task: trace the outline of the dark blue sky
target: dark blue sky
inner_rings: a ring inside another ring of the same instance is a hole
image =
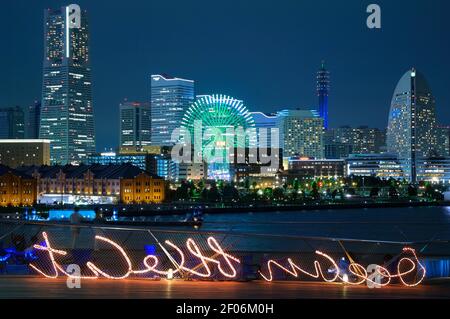
[[[91,46],[97,141],[97,148],[114,147],[118,144],[118,103],[125,98],[136,100],[149,100],[150,90],[150,74],[165,73],[196,80],[197,94],[222,93],[242,99],[250,109],[268,112],[283,108],[311,108],[316,105],[315,86],[315,73],[322,59],[326,60],[332,75],[332,87],[330,99],[330,123],[332,127],[346,124],[385,127],[392,93],[398,80],[408,68],[415,66],[426,75],[436,98],[438,118],[441,123],[450,125],[450,102],[448,78],[450,71],[450,28],[446,19],[450,9],[450,1],[446,0],[257,0],[130,0],[124,1],[80,0],[76,2],[89,11],[91,30]],[[0,53],[0,107],[13,105],[28,106],[35,98],[40,98],[43,49],[43,9],[49,7],[58,7],[72,2],[45,0],[2,0],[0,15],[1,48]],[[369,30],[366,26],[366,6],[372,2],[382,6],[382,30]]]

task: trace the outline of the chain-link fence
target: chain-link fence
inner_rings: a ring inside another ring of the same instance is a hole
[[[427,278],[448,276],[450,261],[450,246],[447,240],[433,238],[432,240],[420,242],[403,242],[306,236],[294,235],[287,227],[296,227],[296,223],[286,226],[285,234],[269,232],[247,232],[234,229],[209,231],[185,227],[173,229],[153,227],[117,227],[106,225],[78,224],[74,225],[58,223],[21,221],[1,221],[0,226],[0,273],[5,274],[25,274],[51,277],[76,275],[85,278],[104,278],[121,279],[126,278],[204,280],[309,280],[361,282],[370,277],[369,265],[377,265],[382,282],[415,284],[420,282],[427,272]],[[75,274],[68,270],[70,265],[78,265],[80,272]],[[404,251],[405,246],[414,249]]]

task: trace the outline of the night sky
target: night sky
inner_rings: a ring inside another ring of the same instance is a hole
[[[196,80],[196,94],[223,93],[243,100],[250,110],[269,112],[284,108],[314,108],[318,102],[315,93],[315,74],[322,59],[326,60],[332,76],[332,86],[330,98],[330,127],[345,125],[367,125],[386,128],[390,100],[397,81],[410,67],[415,66],[427,77],[437,101],[438,122],[450,125],[450,100],[448,78],[450,71],[450,26],[446,20],[450,10],[449,0],[307,0],[133,0],[121,1],[81,0],[73,1],[89,11],[90,23],[94,103],[96,122],[97,149],[102,151],[106,147],[116,147],[118,143],[118,104],[125,98],[132,100],[150,100],[150,74],[164,73]],[[0,107],[16,105],[29,106],[35,98],[40,100],[43,51],[43,9],[50,7],[59,7],[73,2],[42,0],[1,0],[0,21],[1,46],[0,51]],[[372,2],[382,6],[382,30],[371,30],[366,27],[366,6]]]

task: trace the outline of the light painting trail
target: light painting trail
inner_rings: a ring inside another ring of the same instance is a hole
[[[225,252],[215,238],[209,237],[207,242],[211,250],[215,252],[215,258],[205,256],[197,245],[193,239],[189,238],[186,243],[187,248],[191,254],[199,259],[205,270],[204,273],[199,272],[185,266],[185,256],[182,250],[178,246],[167,240],[165,243],[175,249],[180,256],[180,261],[177,265],[178,270],[170,271],[157,270],[159,260],[157,256],[151,255],[146,256],[143,261],[145,269],[141,270],[133,270],[132,262],[125,250],[117,243],[107,238],[100,236],[95,236],[96,240],[102,241],[111,245],[116,250],[126,263],[127,269],[122,276],[113,276],[101,269],[92,262],[87,262],[86,265],[93,274],[92,276],[83,276],[73,275],[65,271],[63,267],[56,261],[55,255],[66,256],[68,252],[61,250],[57,250],[52,247],[46,231],[42,233],[45,241],[45,246],[39,245],[34,245],[35,249],[47,252],[52,265],[53,274],[49,274],[39,268],[33,264],[29,264],[34,270],[48,278],[56,278],[61,274],[74,279],[96,279],[102,277],[115,280],[126,279],[132,274],[139,275],[151,273],[167,276],[170,272],[172,276],[182,271],[185,271],[199,277],[205,278],[209,278],[212,274],[209,263],[216,264],[221,274],[226,277],[231,279],[237,277],[237,272],[233,263],[240,263],[239,259]],[[229,269],[226,271],[218,258],[222,257]]]
[[[96,240],[109,244],[125,262],[126,268],[121,276],[113,276],[90,261],[86,263],[87,268],[92,272],[92,276],[71,275],[56,261],[56,256],[66,256],[68,252],[53,248],[46,232],[42,232],[46,245],[34,245],[35,249],[47,252],[52,267],[51,272],[45,272],[33,264],[29,264],[35,271],[47,278],[57,278],[61,275],[74,279],[93,279],[104,278],[116,280],[126,279],[132,275],[138,276],[152,273],[167,277],[172,277],[176,274],[185,272],[200,278],[212,278],[213,274],[210,265],[216,265],[220,274],[229,279],[235,279],[238,274],[235,266],[241,263],[238,258],[224,251],[218,242],[214,237],[208,237],[207,242],[210,249],[214,252],[214,256],[206,256],[192,238],[187,239],[186,247],[190,254],[198,259],[201,267],[190,268],[186,266],[186,257],[182,250],[175,244],[167,240],[165,244],[175,250],[179,257],[175,270],[170,269],[164,270],[158,269],[159,261],[158,257],[154,255],[148,255],[143,259],[144,269],[135,270],[133,264],[125,249],[115,242],[102,236],[95,236]],[[313,261],[315,272],[309,272],[294,262],[291,258],[286,259],[288,266],[284,266],[280,263],[272,259],[267,261],[266,271],[259,271],[260,276],[266,281],[270,282],[274,280],[274,274],[275,268],[296,278],[303,276],[331,283],[344,282],[349,285],[360,285],[371,284],[378,287],[385,287],[392,283],[392,279],[398,279],[404,286],[413,287],[423,282],[426,274],[426,269],[420,262],[413,248],[404,248],[402,253],[410,255],[407,257],[403,257],[398,261],[396,273],[391,273],[384,267],[376,265],[374,273],[369,274],[365,267],[357,263],[352,263],[347,267],[348,274],[344,274],[332,257],[320,251],[315,251],[319,260]],[[328,276],[324,274],[324,270],[333,270],[333,274]],[[411,277],[415,274],[414,279],[408,281],[407,276]],[[170,255],[170,259],[174,261],[174,257]],[[195,269],[203,268],[202,272]],[[349,277],[353,278],[352,282]]]
[[[398,261],[396,273],[392,274],[384,267],[376,264],[375,272],[369,275],[365,267],[357,263],[351,263],[348,267],[349,274],[357,278],[353,282],[348,279],[348,275],[342,273],[337,264],[331,257],[324,253],[316,250],[316,254],[326,259],[330,262],[335,273],[334,277],[329,279],[323,274],[322,265],[318,260],[314,260],[315,273],[308,272],[295,263],[291,258],[286,259],[290,268],[284,266],[275,260],[271,260],[267,261],[267,268],[268,274],[264,274],[263,272],[259,272],[263,279],[270,282],[274,280],[273,267],[274,266],[296,278],[299,278],[301,274],[317,279],[321,278],[324,282],[344,282],[350,285],[356,285],[371,284],[376,287],[385,287],[389,285],[393,279],[399,279],[404,286],[413,287],[422,283],[426,275],[426,270],[419,260],[414,249],[410,248],[404,248],[403,252],[411,255],[411,257],[403,257]],[[414,273],[417,271],[414,281],[408,283],[405,277]],[[373,280],[378,277],[380,280]]]

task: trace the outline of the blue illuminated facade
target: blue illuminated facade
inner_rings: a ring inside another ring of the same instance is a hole
[[[317,74],[317,95],[319,99],[319,104],[318,109],[320,117],[324,119],[324,128],[327,129],[329,124],[328,119],[328,101],[330,85],[330,75],[329,71],[325,68],[325,61],[322,61],[321,67]]]
[[[113,152],[107,153],[96,154],[88,156],[84,163],[84,164],[89,165],[97,164],[104,165],[108,165],[112,164],[115,165],[119,165],[123,164],[130,163],[134,166],[138,167],[143,170],[147,170],[148,156],[147,154],[117,154]]]
[[[155,158],[156,162],[156,174],[166,180],[168,180],[171,173],[172,167],[173,167],[175,163],[171,160],[169,156],[165,156],[161,155],[163,156],[158,156]]]

